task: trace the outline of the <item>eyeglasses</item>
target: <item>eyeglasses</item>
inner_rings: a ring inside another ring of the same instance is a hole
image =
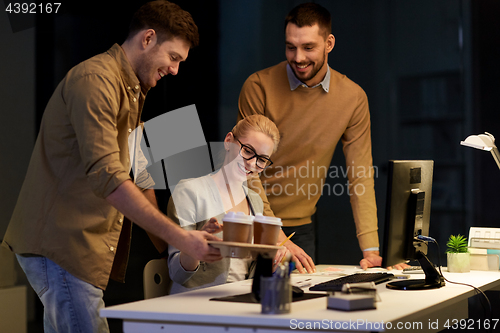
[[[268,158],[257,154],[254,149],[247,145],[241,143],[233,134],[234,137],[238,142],[241,146],[239,151],[239,155],[244,159],[246,160],[250,160],[256,157],[256,167],[262,170],[266,169],[267,168],[274,163]]]

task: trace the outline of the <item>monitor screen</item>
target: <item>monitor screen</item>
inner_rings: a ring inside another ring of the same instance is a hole
[[[414,237],[420,235],[429,236],[429,228],[432,191],[433,169],[434,162],[430,160],[390,160],[389,165],[386,210],[386,214],[382,252],[382,267],[388,267],[409,260],[416,260],[416,251],[427,254],[427,243],[414,241]]]

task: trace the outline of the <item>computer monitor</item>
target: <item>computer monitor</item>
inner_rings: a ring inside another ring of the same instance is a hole
[[[444,280],[435,269],[426,256],[427,252],[427,242],[417,239],[418,236],[429,236],[429,231],[432,191],[433,170],[434,162],[430,160],[389,160],[386,212],[386,217],[384,231],[384,240],[382,248],[383,268],[410,260],[418,260],[426,275],[425,280],[407,280],[387,283],[387,287],[393,289],[430,289],[444,286]]]

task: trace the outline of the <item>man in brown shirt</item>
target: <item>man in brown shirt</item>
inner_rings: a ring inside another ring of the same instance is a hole
[[[219,250],[208,246],[207,240],[218,238],[201,231],[186,231],[176,225],[157,209],[152,178],[146,173],[130,178],[131,163],[129,155],[128,137],[140,124],[140,117],[146,94],[166,74],[176,75],[181,61],[186,60],[190,48],[198,44],[198,30],[190,14],[176,5],[163,0],[145,4],[134,14],[127,39],[122,45],[115,44],[106,52],[81,63],[70,70],[56,89],[46,108],[26,177],[2,245],[14,251],[31,284],[44,304],[44,326],[46,332],[105,332],[109,330],[106,319],[99,317],[99,309],[104,306],[102,296],[110,277],[123,281],[127,262],[131,235],[130,219],[150,233],[201,260],[209,262],[221,259]]]

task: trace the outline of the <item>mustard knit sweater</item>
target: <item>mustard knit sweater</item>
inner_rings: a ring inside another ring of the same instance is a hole
[[[331,69],[330,87],[328,93],[320,86],[312,88],[300,86],[291,92],[286,70],[286,61],[279,64],[252,74],[243,85],[239,99],[239,112],[238,119],[254,114],[263,114],[275,122],[282,138],[277,151],[272,157],[274,164],[263,172],[260,177],[249,183],[249,187],[261,195],[264,202],[264,214],[277,216],[283,219],[283,226],[296,226],[310,223],[320,196],[325,195],[333,197],[340,195],[349,195],[360,248],[379,247],[374,182],[377,170],[372,166],[370,119],[367,97],[363,89],[345,76]],[[341,139],[346,162],[346,166],[330,166],[334,150]],[[333,186],[325,185],[325,177],[340,178],[340,183]],[[331,219],[339,224],[343,221],[335,221],[335,215]]]

